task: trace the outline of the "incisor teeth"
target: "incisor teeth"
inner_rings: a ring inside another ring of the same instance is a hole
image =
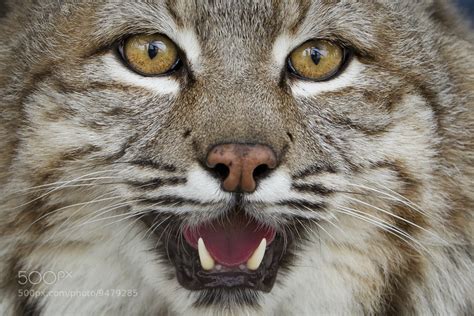
[[[247,268],[250,270],[257,270],[259,267],[263,259],[265,253],[266,247],[266,240],[267,239],[263,238],[260,244],[253,254],[252,255],[247,262]]]
[[[213,269],[215,265],[215,261],[214,260],[210,255],[206,247],[202,238],[198,238],[198,251],[201,265],[204,270],[209,270]]]

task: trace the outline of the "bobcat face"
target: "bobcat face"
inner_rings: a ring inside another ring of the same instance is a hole
[[[471,91],[458,75],[470,67],[456,65],[447,55],[471,64],[462,48],[441,45],[442,24],[428,13],[434,8],[428,3],[294,1],[276,2],[146,2],[27,5],[31,25],[16,31],[24,36],[2,39],[9,56],[16,56],[15,64],[0,56],[3,112],[8,114],[1,121],[5,152],[0,159],[0,179],[5,179],[3,224],[11,228],[4,233],[19,236],[7,245],[9,249],[25,249],[14,260],[19,270],[58,267],[71,270],[78,278],[54,284],[50,289],[83,289],[121,285],[140,289],[140,300],[109,301],[91,300],[92,307],[77,300],[67,306],[50,298],[26,299],[28,305],[42,306],[45,313],[72,310],[125,310],[169,313],[210,312],[219,307],[232,312],[256,311],[309,314],[315,311],[364,312],[401,311],[421,303],[422,295],[440,290],[430,285],[419,285],[421,296],[413,295],[412,284],[425,284],[430,260],[424,259],[430,245],[436,244],[442,254],[453,239],[465,239],[463,222],[447,197],[455,191],[466,206],[473,196],[464,189],[451,189],[440,176],[440,170],[448,170],[460,155],[446,149],[447,142],[465,148],[469,137],[461,133],[454,135],[447,123],[469,128],[455,91]],[[445,282],[458,286],[457,294],[470,284],[455,273]],[[442,303],[459,312],[461,304],[450,301]],[[473,170],[465,169],[452,177],[466,176]],[[6,17],[22,16],[19,8]],[[0,34],[8,34],[8,23]],[[443,230],[449,222],[450,234]],[[30,288],[46,288],[43,283]]]

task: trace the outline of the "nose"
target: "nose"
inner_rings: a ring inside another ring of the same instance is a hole
[[[245,192],[250,193],[255,191],[257,182],[268,174],[270,170],[277,166],[277,159],[275,153],[269,146],[258,144],[253,145],[239,144],[224,144],[213,147],[208,153],[206,162],[208,167],[221,178],[223,182],[222,186],[225,191],[232,192]]]

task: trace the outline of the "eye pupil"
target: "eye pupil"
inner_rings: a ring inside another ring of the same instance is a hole
[[[316,48],[312,48],[310,53],[311,59],[314,63],[314,64],[318,65],[321,59],[322,55],[318,49]]]
[[[160,50],[159,43],[155,42],[151,42],[153,43],[149,43],[148,48],[148,54],[150,58],[151,59],[155,58]]]

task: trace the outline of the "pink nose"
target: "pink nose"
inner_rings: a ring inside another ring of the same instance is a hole
[[[267,175],[269,171],[277,166],[277,159],[273,150],[269,147],[265,145],[224,144],[213,147],[207,155],[207,166],[212,169],[222,178],[224,190],[230,192],[238,192],[240,191],[250,193],[255,191],[257,185],[257,181]]]

